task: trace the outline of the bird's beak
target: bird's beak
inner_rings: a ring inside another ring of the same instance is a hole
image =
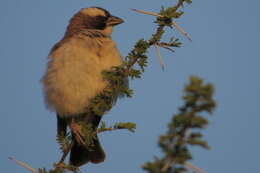
[[[120,18],[115,16],[112,16],[108,18],[107,23],[108,26],[114,26],[120,24],[124,22],[124,20]]]

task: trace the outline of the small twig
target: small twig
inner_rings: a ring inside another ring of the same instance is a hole
[[[177,9],[184,6],[183,4],[185,0],[179,0],[178,4],[175,6],[176,8]]]
[[[184,165],[186,167],[192,170],[197,173],[207,173],[206,171],[202,170],[202,169],[195,166],[189,162],[185,162]],[[173,167],[175,163],[173,162],[175,161],[169,160],[168,160],[161,170],[163,172],[167,171],[170,167]]]
[[[109,127],[107,128],[101,129],[97,129],[97,131],[93,134],[96,134],[108,131],[122,130],[126,130],[124,129],[129,130],[128,128],[119,128]]]
[[[145,14],[154,16],[159,17],[163,17],[163,16],[156,13],[144,11],[145,10],[133,9],[131,10],[136,12]]]
[[[127,66],[125,70],[126,73],[129,73],[130,69],[133,67],[136,62],[137,62],[138,58],[136,55]]]
[[[155,45],[156,53],[159,59],[161,66],[161,67],[164,72],[165,63],[164,65],[163,59],[161,55],[159,46],[157,45]]]
[[[169,168],[174,166],[174,162],[170,160],[168,160],[161,170],[163,172],[167,171]]]
[[[40,173],[38,171],[29,165],[21,161],[15,159],[11,157],[8,157],[9,159],[14,161],[21,166],[25,168],[34,173]]]
[[[191,41],[192,41],[192,40],[188,33],[184,31],[184,29],[179,26],[175,21],[172,21],[172,25],[180,32]],[[154,16],[163,18],[163,16],[159,14],[151,12],[143,11],[145,10],[131,9],[136,12],[145,14]]]
[[[174,52],[172,53],[176,52],[172,49],[168,47],[159,45],[161,47],[168,50],[169,51]]]
[[[106,131],[110,131],[117,130],[119,129],[115,129],[112,127],[108,127],[110,128],[98,129],[97,128],[96,134],[101,133]]]
[[[168,50],[172,52],[176,52],[171,48],[169,47],[173,46],[167,43],[159,42],[161,43],[157,43],[156,45],[163,48]]]
[[[63,154],[58,164],[59,165],[60,164],[61,165],[65,160],[68,154],[71,150],[74,144],[73,145],[73,141],[63,152]]]
[[[187,168],[191,169],[197,173],[208,173],[206,171],[202,170],[202,169],[195,166],[189,162],[185,162],[184,164]]]
[[[190,40],[188,41],[192,41],[192,40],[188,33],[183,30],[177,23],[173,21],[172,24],[173,25],[174,25],[177,30],[178,30],[185,36]]]

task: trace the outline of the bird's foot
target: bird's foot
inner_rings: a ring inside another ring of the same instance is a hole
[[[79,144],[84,145],[85,145],[84,136],[81,131],[80,125],[77,124],[73,118],[70,125],[70,127],[72,132],[75,136],[76,139]]]
[[[64,169],[65,167],[65,163],[63,162],[59,162],[56,166],[56,168],[60,169]]]

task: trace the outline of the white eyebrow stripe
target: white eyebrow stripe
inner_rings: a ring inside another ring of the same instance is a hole
[[[101,15],[102,16],[106,16],[106,14],[103,10],[96,8],[84,8],[86,9],[82,9],[81,12],[81,13],[91,16],[96,16]]]

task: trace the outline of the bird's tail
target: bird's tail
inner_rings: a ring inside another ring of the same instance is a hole
[[[78,167],[89,162],[95,163],[95,164],[103,162],[105,159],[105,153],[100,143],[97,134],[93,139],[93,144],[92,142],[91,146],[87,146],[80,144],[73,136],[74,144],[71,150],[70,157],[70,164],[71,164]],[[85,117],[79,121],[83,122],[87,124],[91,124],[93,128],[95,131],[102,117],[94,114],[90,114],[92,115],[86,115],[82,116]]]
[[[70,164],[71,164],[78,167],[87,163],[87,162],[91,162],[96,164],[104,161],[105,159],[105,153],[101,145],[97,136],[96,136],[93,142],[93,146],[89,147],[83,146],[85,145],[81,145],[75,140],[74,139],[74,144],[71,150],[70,157]]]

